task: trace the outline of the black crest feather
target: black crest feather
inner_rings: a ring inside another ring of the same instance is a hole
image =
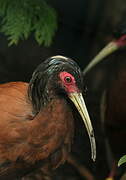
[[[82,75],[79,67],[76,62],[71,59],[65,57],[59,56],[55,56],[49,58],[39,65],[33,73],[32,77],[29,84],[28,93],[29,98],[31,101],[33,105],[35,111],[40,111],[41,107],[43,107],[49,99],[50,95],[49,97],[48,86],[49,86],[48,81],[55,76],[60,72],[62,71],[66,71],[70,73],[75,77],[76,77],[78,83],[78,87],[80,87],[82,83]],[[56,82],[54,82],[54,87],[56,84]]]

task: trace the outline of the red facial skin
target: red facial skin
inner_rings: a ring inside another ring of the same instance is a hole
[[[75,79],[70,73],[66,72],[60,72],[59,76],[63,85],[64,86],[67,93],[72,93],[79,92],[79,90],[76,84],[76,80]],[[69,78],[69,81],[66,79]]]
[[[124,35],[123,35],[118,39],[114,42],[120,47],[122,47],[126,46],[126,34]]]

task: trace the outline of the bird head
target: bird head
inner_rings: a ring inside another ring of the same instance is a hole
[[[88,112],[82,95],[83,87],[83,76],[81,71],[79,67],[76,62],[69,58],[62,56],[54,56],[49,58],[39,65],[36,69],[33,74],[30,82],[28,91],[29,97],[32,102],[33,106],[36,111],[40,111],[42,108],[44,106],[55,97],[64,98],[69,98],[73,104],[74,104],[81,116],[83,120],[89,136],[91,145],[92,155],[92,159],[95,160],[96,156],[96,148],[94,134],[92,126]]]
[[[126,23],[122,23],[118,24],[118,25],[114,33],[114,39],[105,46],[91,61],[86,67],[83,72],[84,75],[89,72],[92,68],[100,62],[106,57],[116,51],[121,48],[126,47]]]

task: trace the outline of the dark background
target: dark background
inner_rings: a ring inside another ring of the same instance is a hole
[[[26,41],[22,41],[16,46],[8,47],[8,43],[6,37],[2,34],[0,34],[0,83],[11,81],[29,81],[32,73],[36,66],[48,57],[54,55],[62,55],[70,57],[76,60],[79,65],[83,70],[88,63],[97,53],[106,44],[112,39],[112,34],[114,30],[115,26],[119,21],[126,10],[126,0],[65,0],[61,1],[57,0],[50,0],[49,2],[56,10],[58,14],[58,30],[54,38],[52,45],[48,48],[38,45],[32,36]],[[111,78],[110,68],[112,72],[113,68],[114,62],[106,61],[96,66],[85,78],[85,82],[87,87],[86,100],[87,105],[89,113],[91,117],[93,125],[95,129],[95,133],[97,142],[97,160],[94,164],[90,158],[90,149],[89,140],[84,128],[81,122],[77,126],[75,141],[73,145],[73,154],[77,157],[78,161],[91,170],[97,180],[101,180],[105,178],[108,174],[108,165],[106,155],[105,145],[104,140],[104,135],[101,129],[99,106],[102,92],[105,87],[107,87],[107,78]],[[55,175],[55,179],[60,180],[64,179],[73,180],[81,180],[81,177],[77,171],[73,167],[66,163],[65,165],[61,167],[56,170]]]

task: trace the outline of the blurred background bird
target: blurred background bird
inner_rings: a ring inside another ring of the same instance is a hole
[[[0,180],[5,179],[7,180],[19,178],[35,170],[40,167],[42,167],[43,176],[46,176],[50,170],[54,169],[65,162],[70,151],[74,135],[74,118],[75,106],[80,114],[85,124],[90,139],[92,154],[92,159],[95,160],[96,156],[96,151],[94,133],[82,94],[83,88],[83,78],[82,73],[79,67],[72,59],[62,56],[53,56],[46,60],[37,67],[33,74],[29,84],[22,82],[13,82],[2,84],[0,86],[0,111],[1,115],[0,126]]]
[[[1,23],[0,30],[0,83],[3,83],[13,81],[20,81],[29,82],[31,75],[34,70],[43,60],[56,54],[60,54],[76,60],[82,70],[105,44],[112,40],[112,34],[114,27],[119,21],[123,13],[126,12],[125,0],[77,0],[62,1],[56,0],[31,0],[33,1],[26,0],[18,1],[14,0],[10,1],[6,0],[0,0],[0,19]],[[99,106],[101,97],[101,93],[103,93],[104,88],[106,89],[109,85],[108,81],[119,65],[117,58],[121,59],[121,61],[125,60],[125,52],[121,50],[108,57],[112,61],[104,61],[94,68],[86,75],[84,80],[86,85],[86,94],[85,99],[88,109],[95,131],[95,135],[97,143],[97,159],[94,164],[90,158],[90,145],[86,131],[83,127],[83,122],[75,120],[75,136],[71,154],[73,159],[77,159],[76,165],[74,166],[68,161],[54,171],[53,176],[54,180],[82,180],[87,178],[79,174],[77,168],[77,164],[84,166],[93,176],[96,180],[103,180],[107,176],[109,172],[104,143],[105,136],[102,132],[100,125],[100,117]],[[20,34],[19,42],[15,45],[13,43],[10,47],[10,41],[16,42],[17,38]],[[50,42],[50,45],[46,46],[44,45]],[[112,60],[115,59],[116,63]],[[44,40],[41,45],[42,40]]]
[[[101,117],[106,136],[107,136],[107,142],[108,140],[107,146],[110,146],[110,149],[112,153],[113,160],[110,173],[108,180],[111,179],[120,179],[120,178],[125,171],[125,167],[124,169],[122,168],[118,169],[117,166],[119,160],[122,156],[126,154],[126,143],[123,141],[126,137],[126,63],[125,59],[126,53],[125,54],[126,40],[126,22],[125,17],[124,15],[113,33],[114,37],[112,41],[100,51],[96,57],[91,61],[83,71],[84,75],[84,76],[96,65],[109,55],[118,50],[121,50],[111,57],[112,61],[113,59],[113,64],[112,69],[108,67],[108,77],[107,75],[108,85],[102,94],[101,103]],[[109,71],[112,71],[110,75]]]

